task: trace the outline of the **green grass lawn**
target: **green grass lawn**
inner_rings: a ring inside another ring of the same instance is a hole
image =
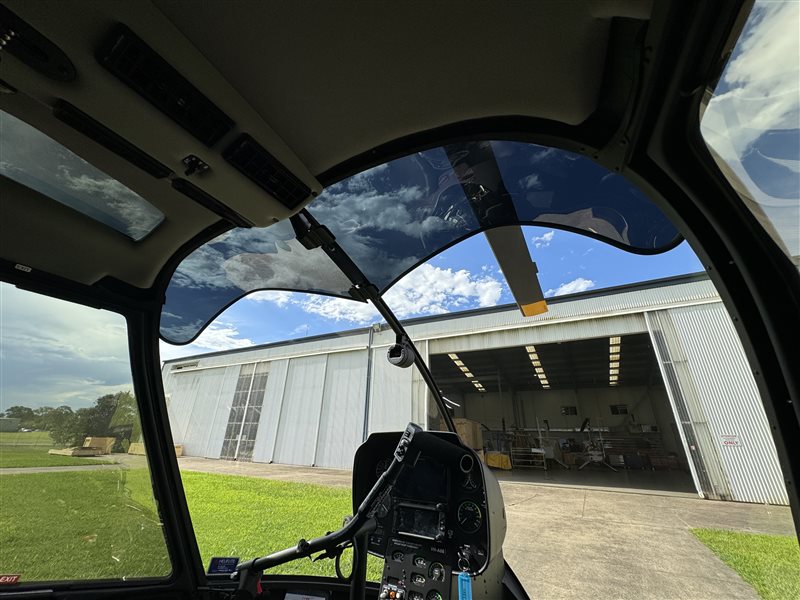
[[[211,556],[237,556],[244,560],[296,545],[300,538],[310,539],[339,528],[345,515],[352,514],[350,489],[346,488],[266,480],[257,478],[188,472],[183,472],[182,477],[198,544],[206,567]],[[288,574],[306,574],[335,576],[333,562],[328,560],[314,562],[307,559],[285,564],[277,572]],[[371,580],[380,580],[382,563],[372,556],[368,564],[368,575]]]
[[[147,470],[142,469],[0,475],[0,573],[20,573],[24,580],[42,580],[160,576],[170,571],[167,554],[155,513]],[[301,537],[309,539],[340,527],[343,515],[350,514],[350,491],[344,488],[282,482],[254,478],[185,472],[183,479],[195,531],[205,567],[212,556],[238,556],[243,560],[295,545]],[[312,562],[305,559],[282,566],[275,572],[334,576],[333,561]],[[378,580],[382,569],[380,561],[371,556],[368,568],[369,579]]]
[[[766,600],[786,600],[790,598],[800,598],[800,547],[796,537],[745,533],[724,530],[708,529],[692,529],[693,534],[707,546],[747,582]]]
[[[114,462],[112,457],[106,457],[102,459],[53,455],[47,454],[51,446],[8,445],[0,443],[0,468],[23,467],[51,467],[95,464],[99,462]]]
[[[13,445],[31,445],[46,446],[49,448],[55,447],[48,431],[36,431],[34,432],[0,432],[0,445],[6,444]]]
[[[171,570],[153,499],[147,494],[149,483],[146,471],[127,471],[115,470],[7,475],[0,475],[0,572],[22,575],[21,581],[41,580],[122,578],[166,576]]]
[[[40,432],[0,432],[0,468],[25,467],[71,466],[78,465],[93,464],[98,459],[87,459],[83,457],[73,457],[53,455],[48,454],[48,450],[55,447],[49,433],[44,431]]]

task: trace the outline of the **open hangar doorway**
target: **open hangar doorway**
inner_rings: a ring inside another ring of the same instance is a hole
[[[433,374],[450,403],[461,436],[477,450],[484,450],[484,457],[501,479],[508,480],[696,493],[687,459],[648,333],[434,355],[430,356]]]

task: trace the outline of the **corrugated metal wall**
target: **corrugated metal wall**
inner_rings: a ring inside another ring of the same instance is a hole
[[[219,458],[229,421],[236,386],[242,366],[255,364],[266,365],[268,376],[252,458],[253,462],[270,462],[338,468],[350,468],[355,450],[363,442],[367,378],[368,351],[359,347],[329,348],[329,353],[319,353],[319,343],[315,343],[308,357],[299,353],[289,358],[279,358],[281,353],[273,351],[274,360],[261,360],[270,355],[260,351],[227,355],[229,366],[223,366],[226,357],[218,355],[192,362],[192,366],[174,370],[175,364],[165,365],[164,382],[174,442],[183,445],[185,455]],[[373,348],[369,421],[368,432],[401,430],[412,419],[424,425],[428,390],[416,368],[399,369],[388,364],[385,357],[388,346]]]
[[[675,285],[627,291],[554,303],[547,314],[528,320],[512,309],[409,324],[408,330],[424,357],[437,354],[650,332],[696,484],[709,497],[781,504],[789,502],[764,412],[740,342],[710,281],[694,281]],[[439,428],[440,419],[417,369],[397,369],[386,362],[386,352],[395,335],[384,328],[294,342],[165,363],[164,378],[173,436],[189,455],[219,458],[229,419],[234,393],[242,364],[265,363],[269,371],[252,461],[350,468],[354,451],[368,432],[401,430],[410,419],[430,428]],[[736,441],[723,446],[723,439]]]
[[[412,417],[412,387],[413,372],[411,368],[407,369],[401,369],[389,364],[386,358],[387,348],[383,347],[373,348],[373,359],[372,378],[369,419],[369,432],[390,431],[398,431],[398,422],[403,421],[402,429]]]
[[[319,422],[314,464],[324,467],[347,468],[351,466],[355,450],[362,442],[364,408],[366,389],[366,369],[367,351],[359,351],[332,355],[328,357],[322,406]]]
[[[316,436],[324,391],[324,384],[327,368],[327,355],[318,355],[304,358],[295,358],[290,360],[278,423],[276,443],[271,459],[274,462],[284,464],[313,465],[316,445]]]
[[[666,373],[666,384],[683,425],[689,451],[698,455],[695,461],[696,479],[708,497],[760,503],[789,504],[776,451],[759,393],[738,337],[722,302],[697,306],[676,308],[653,312],[648,317],[656,351]]]
[[[168,404],[171,426],[176,443],[184,444],[184,452],[188,455],[219,458],[230,406],[238,376],[238,367],[220,367],[203,371],[182,374],[172,373],[169,380],[168,395]]]

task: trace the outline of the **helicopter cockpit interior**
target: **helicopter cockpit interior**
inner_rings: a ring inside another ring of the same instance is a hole
[[[119,531],[152,534],[165,544],[159,572],[116,576],[69,575],[80,561],[58,551],[66,567],[27,580],[0,567],[0,598],[204,598],[461,600],[529,597],[502,554],[507,526],[501,487],[491,469],[456,433],[451,412],[424,356],[386,300],[386,293],[416,267],[472,236],[485,235],[521,315],[531,319],[549,309],[521,228],[546,225],[644,256],[662,254],[688,240],[726,306],[750,362],[781,463],[795,524],[800,524],[800,356],[796,337],[800,327],[800,198],[795,198],[797,156],[783,156],[798,132],[785,124],[799,114],[794,99],[759,112],[751,102],[770,97],[770,87],[744,99],[719,81],[750,18],[762,19],[767,9],[748,0],[716,0],[700,3],[605,0],[495,4],[205,1],[0,0],[0,279],[3,285],[117,315],[130,363],[139,455],[129,460],[148,469],[140,482],[156,517]],[[252,553],[209,573],[201,557],[180,474],[161,374],[160,344],[189,345],[238,299],[262,292],[313,294],[373,306],[395,338],[385,354],[392,367],[414,370],[441,430],[411,421],[403,431],[365,431],[352,464],[352,514],[323,534],[275,552]],[[337,578],[272,573],[277,566],[312,558],[334,561]],[[742,149],[718,131],[759,129],[755,113],[780,123],[743,136]],[[76,532],[72,549],[97,549],[96,533]],[[380,562],[380,581],[367,581],[369,560]],[[30,563],[23,550],[13,552],[13,566]],[[345,551],[353,558],[351,572],[339,564]],[[104,559],[113,570],[120,558],[110,550]],[[784,100],[797,90],[779,90]]]

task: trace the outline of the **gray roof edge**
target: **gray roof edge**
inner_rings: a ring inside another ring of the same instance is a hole
[[[589,298],[601,297],[640,290],[657,288],[709,280],[709,276],[703,271],[697,272],[592,290],[548,298],[548,304],[556,304]],[[223,355],[230,355],[285,346],[285,347],[329,339],[349,337],[368,333],[372,325],[353,329],[288,340],[255,345],[245,348],[217,351],[161,361],[164,365]],[[517,309],[517,305],[512,303],[501,305],[464,310],[456,313],[448,313],[402,320],[403,327],[451,319],[458,319],[507,311]],[[386,323],[379,323],[381,330],[390,329]]]

